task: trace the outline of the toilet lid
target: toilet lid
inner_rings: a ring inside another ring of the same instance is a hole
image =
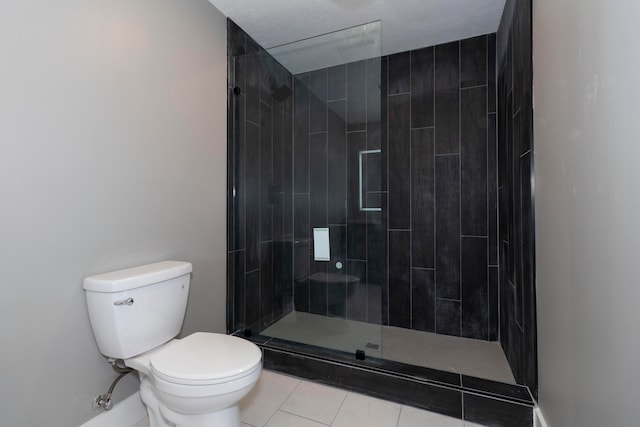
[[[150,359],[151,370],[154,376],[170,382],[181,384],[210,384],[218,382],[230,381],[247,375],[259,368],[262,354],[259,348],[255,344],[240,338],[221,334],[197,332],[152,355]]]

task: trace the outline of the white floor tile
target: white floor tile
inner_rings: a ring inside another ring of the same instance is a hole
[[[242,422],[249,424],[256,427],[263,427],[296,387],[300,384],[300,380],[290,377],[273,373],[269,371],[263,371],[260,379],[254,388],[240,403],[240,414]]]
[[[145,418],[139,421],[139,422],[132,426],[133,427],[148,427],[150,426],[148,417],[145,417]]]
[[[427,411],[414,408],[403,405],[398,423],[398,427],[463,427],[464,425],[462,420]]]
[[[331,424],[347,395],[346,391],[335,388],[309,382],[303,380],[284,403],[280,409],[289,413],[293,414],[329,425]]]
[[[277,411],[274,415],[269,421],[266,427],[327,427],[327,425],[319,423],[314,421],[281,411]]]
[[[349,392],[331,427],[395,427],[397,424],[401,408],[400,404],[397,404]]]

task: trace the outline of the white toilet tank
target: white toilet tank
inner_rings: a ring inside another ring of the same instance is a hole
[[[192,267],[190,263],[177,261],[165,261],[88,277],[84,279],[83,286],[85,290],[89,316],[95,339],[102,354],[115,359],[127,359],[152,349],[170,340],[179,334],[183,323],[187,303]]]

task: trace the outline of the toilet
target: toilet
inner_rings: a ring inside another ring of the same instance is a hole
[[[100,352],[111,361],[122,359],[125,365],[136,370],[141,380],[140,395],[147,408],[151,427],[203,427],[208,426],[241,427],[238,403],[254,387],[260,376],[262,368],[262,353],[256,345],[243,339],[222,334],[198,332],[181,339],[175,339],[182,327],[187,303],[192,267],[190,263],[177,261],[165,261],[88,277],[83,282],[91,325]]]

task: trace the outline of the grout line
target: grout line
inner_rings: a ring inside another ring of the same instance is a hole
[[[413,229],[413,202],[412,198],[413,186],[413,155],[413,133],[411,129],[412,121],[412,104],[411,100],[412,86],[412,77],[413,71],[412,69],[413,53],[409,51],[409,95],[408,99],[409,105],[409,128],[408,132],[409,140],[409,180],[408,184],[409,188],[409,249],[409,328],[413,330],[413,275],[411,269],[413,265],[413,234],[411,230]]]
[[[324,193],[325,200],[324,225],[328,228],[329,193],[329,127],[328,88],[329,83],[328,68],[325,68],[324,78],[325,80],[325,122],[325,135],[324,146],[326,150],[325,173],[325,195]],[[326,287],[326,312],[329,316],[329,285],[327,282]],[[328,275],[331,261],[325,266],[325,271]],[[329,248],[331,246],[329,242]]]
[[[330,427],[334,423],[344,404],[349,393],[347,390],[341,389],[341,390],[345,391],[345,393],[344,397],[341,402],[338,409],[335,414],[331,421]]]
[[[433,149],[432,153],[433,157],[433,235],[433,260],[432,258],[434,269],[432,290],[434,297],[432,311],[433,309],[433,331],[436,332],[437,328],[437,306],[436,302],[437,288],[437,223],[437,196],[436,173],[436,143],[437,145],[436,108],[436,48],[434,45],[433,50],[433,65],[432,63],[433,90]]]
[[[490,226],[489,181],[489,96],[489,37],[485,37],[485,53],[486,57],[485,64],[485,79],[487,91],[485,91],[486,121],[486,179],[485,183],[486,189],[486,225],[487,235],[489,235],[490,230]],[[487,265],[486,272],[486,290],[487,300],[486,304],[487,314],[487,339],[489,339],[491,335],[491,321],[492,315],[491,311],[490,274],[490,270],[488,267],[490,256],[490,239],[487,237],[486,248],[487,257],[485,261]]]
[[[459,190],[459,233],[462,234],[462,129],[461,104],[462,106],[461,91],[462,64],[461,55],[462,48],[460,40],[458,42],[458,93],[458,150],[460,154],[459,159],[459,174],[458,178]],[[460,236],[459,241],[459,263],[458,267],[459,271],[459,299],[460,303],[459,308],[459,313],[460,317],[458,334],[462,335],[462,296],[463,291],[462,284],[462,240]]]

